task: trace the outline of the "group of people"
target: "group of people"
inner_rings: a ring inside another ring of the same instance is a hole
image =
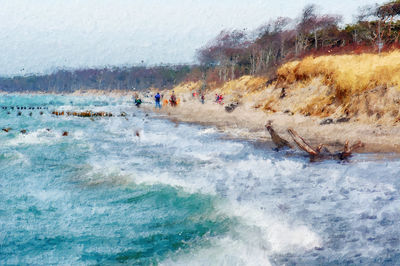
[[[173,90],[169,100],[165,99],[164,98],[163,105],[168,105],[168,103],[172,106],[177,106],[179,103],[179,98],[178,100],[175,94]],[[157,93],[154,97],[155,103],[155,108],[161,109],[162,105],[161,102],[163,98],[164,95],[163,95],[158,92]],[[137,107],[141,107],[140,106],[143,102],[139,97],[139,96],[136,92],[134,102]]]
[[[164,99],[163,104],[166,105],[169,103],[170,105],[174,107],[178,105],[178,100],[173,90],[172,93],[170,97],[169,101],[166,99]],[[160,95],[160,93],[158,93],[154,96],[155,100],[155,108],[161,109],[161,100],[163,99],[163,95]]]
[[[154,97],[155,104],[155,108],[161,109],[162,105],[166,106],[167,105],[169,104],[174,107],[178,105],[179,104],[179,100],[176,96],[174,91],[172,91],[172,93],[169,99],[164,99],[163,101],[164,95],[157,92],[155,96]],[[138,94],[135,94],[135,98],[134,102],[137,107],[141,107],[139,106],[144,102],[140,99]],[[222,95],[218,95],[216,93],[217,98],[215,102],[222,103],[223,98]],[[201,93],[200,99],[202,103],[203,105],[205,101],[205,97],[203,93]],[[199,95],[200,94],[194,93],[193,92],[193,97],[195,97]]]
[[[216,103],[222,104],[223,102],[222,103],[223,99],[223,95],[221,94],[216,94]]]

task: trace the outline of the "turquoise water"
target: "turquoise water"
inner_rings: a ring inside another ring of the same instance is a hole
[[[270,147],[254,143],[227,139],[217,129],[193,125],[172,123],[155,114],[146,114],[132,105],[130,100],[100,97],[26,96],[4,96],[0,97],[0,105],[8,109],[0,109],[0,127],[13,129],[0,134],[0,264],[38,264],[91,265],[95,264],[188,265],[258,265],[380,264],[395,265],[400,263],[400,178],[400,160],[396,158],[377,159],[374,154],[354,156],[347,164],[330,161],[311,163],[300,153],[275,153]],[[54,117],[50,112],[55,110],[76,111],[90,110],[112,112],[115,116],[104,118]],[[127,117],[116,116],[122,112],[128,113]],[[69,131],[69,136],[62,136],[63,131]],[[19,133],[23,129],[27,130],[27,134]],[[16,106],[28,109],[17,110]]]

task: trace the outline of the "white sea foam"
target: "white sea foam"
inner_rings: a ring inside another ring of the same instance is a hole
[[[178,257],[173,256],[161,262],[160,265],[192,265],[196,266],[221,265],[238,265],[261,266],[266,266],[271,265],[266,252],[263,248],[256,245],[254,243],[242,241],[236,237],[226,236],[224,237],[211,239],[211,247],[198,248],[187,253],[182,252]]]
[[[15,138],[11,139],[4,144],[6,145],[12,146],[23,145],[51,144],[60,140],[61,138],[62,132],[48,131],[44,128],[40,129],[30,132],[29,131],[25,134],[18,134]]]
[[[255,225],[257,234],[265,245],[268,246],[268,251],[277,253],[300,252],[316,248],[322,247],[322,242],[320,237],[306,226],[299,220],[293,224],[289,224],[286,220],[284,216],[279,216],[276,214],[267,213],[258,209],[256,209],[254,205],[249,203],[234,203],[230,202],[231,206],[227,206],[223,209],[228,212],[231,216],[236,217],[242,222],[240,223],[247,226],[242,233],[246,234],[248,230],[254,230],[253,228]]]
[[[204,135],[213,134],[218,132],[216,129],[211,127],[212,128],[206,128],[198,132],[198,135]]]
[[[183,189],[185,192],[192,193],[203,193],[212,195],[216,194],[215,188],[206,181],[201,179],[193,180],[186,180],[172,176],[168,173],[160,173],[156,175],[133,175],[130,180],[138,184],[153,185],[157,184],[161,184]]]

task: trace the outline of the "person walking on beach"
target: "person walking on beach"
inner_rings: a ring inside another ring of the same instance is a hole
[[[174,91],[172,91],[172,93],[170,97],[170,102],[171,106],[175,106],[173,107],[177,106],[177,101],[176,97],[174,93]]]
[[[158,92],[155,96],[155,108],[157,108],[161,109],[160,101],[161,97],[159,93]]]
[[[142,102],[142,101],[137,94],[135,100],[135,104],[137,107],[141,107],[140,106]]]
[[[223,104],[222,100],[223,102],[223,95],[221,94],[219,95],[218,96],[217,101],[219,104]]]

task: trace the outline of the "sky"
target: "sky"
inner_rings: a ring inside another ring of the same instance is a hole
[[[388,2],[383,0],[287,0],[283,1],[261,0],[90,0],[0,0],[0,76],[8,76],[47,73],[60,69],[73,69],[90,67],[195,63],[195,52],[224,29],[242,29],[253,30],[273,19],[282,16],[296,18],[307,4],[317,4],[321,13],[338,14],[342,15],[345,23],[351,23],[359,7],[369,4]]]

